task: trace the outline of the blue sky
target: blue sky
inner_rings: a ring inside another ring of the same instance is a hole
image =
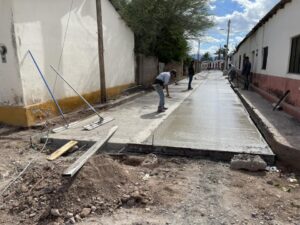
[[[201,38],[201,47],[200,52],[202,54],[209,51],[212,55],[220,46],[224,46],[226,44],[227,32],[227,24],[229,19],[232,21],[230,41],[229,47],[231,51],[235,49],[235,47],[265,14],[280,1],[278,0],[208,0],[209,8],[215,22],[215,26],[205,32]],[[197,54],[198,44],[194,41],[190,41],[191,49],[191,54]]]

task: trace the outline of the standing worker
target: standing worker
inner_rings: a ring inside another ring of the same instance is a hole
[[[252,66],[250,62],[249,57],[245,57],[245,61],[243,66],[242,75],[244,75],[245,80],[244,85],[244,90],[248,90],[249,88],[250,78],[251,70],[251,66]]]
[[[159,96],[160,100],[159,99],[158,113],[164,112],[164,111],[168,109],[165,106],[165,98],[163,89],[166,88],[167,95],[166,96],[166,97],[171,98],[170,94],[169,93],[168,84],[169,86],[170,81],[176,77],[176,71],[174,70],[169,71],[171,72],[163,72],[158,75],[155,80],[153,86],[154,88],[157,92]]]
[[[191,61],[191,62],[188,69],[189,82],[188,85],[188,90],[192,90],[193,88],[191,86],[193,79],[194,74],[195,76],[194,61],[195,60]]]

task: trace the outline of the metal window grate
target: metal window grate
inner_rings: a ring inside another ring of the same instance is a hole
[[[299,36],[292,38],[291,53],[290,60],[289,73],[293,73],[300,74],[300,36]]]
[[[263,59],[262,68],[264,71],[267,67],[268,55],[268,47],[264,47],[263,50]]]

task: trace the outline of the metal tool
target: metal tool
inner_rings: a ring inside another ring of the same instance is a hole
[[[53,93],[50,88],[46,79],[41,71],[41,70],[38,65],[33,55],[29,49],[28,52],[32,59],[41,77],[49,92],[59,111],[65,123],[66,128],[70,126],[69,125],[60,106],[59,105]]]
[[[61,74],[51,65],[50,64],[51,69],[69,86],[86,104],[99,118],[99,120],[92,123],[83,127],[85,128],[83,129],[87,130],[91,130],[96,129],[96,128],[105,124],[112,121],[114,119],[112,118],[106,117],[108,118],[103,118],[89,102],[78,92],[73,88],[69,82],[65,80]],[[61,130],[62,129],[58,130],[61,131]]]

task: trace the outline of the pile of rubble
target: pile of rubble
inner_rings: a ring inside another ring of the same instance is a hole
[[[20,219],[21,223],[28,224],[73,224],[80,221],[91,214],[96,214],[111,213],[119,207],[144,207],[149,204],[153,203],[152,193],[146,186],[143,180],[135,170],[130,170],[130,166],[124,165],[108,156],[99,155],[92,158],[81,170],[75,177],[71,178],[62,177],[60,172],[64,169],[58,166],[48,165],[36,165],[19,180],[4,197],[4,203],[1,210],[6,210]],[[150,160],[146,158],[145,162],[140,162],[148,165]]]

